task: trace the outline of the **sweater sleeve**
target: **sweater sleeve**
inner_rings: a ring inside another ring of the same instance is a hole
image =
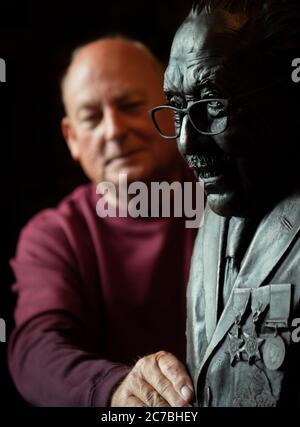
[[[9,366],[14,381],[21,395],[31,404],[37,406],[109,406],[111,395],[114,388],[131,370],[128,366],[112,362],[91,349],[87,339],[89,333],[85,316],[84,297],[80,275],[76,267],[76,260],[61,225],[53,213],[47,211],[35,218],[21,233],[15,258],[11,263],[16,281],[13,288],[18,297],[15,312],[15,328],[9,339]]]

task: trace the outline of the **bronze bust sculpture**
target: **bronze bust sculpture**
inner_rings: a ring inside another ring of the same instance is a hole
[[[300,380],[299,369],[300,345],[292,341],[292,320],[300,317],[300,187],[297,156],[300,134],[298,120],[300,87],[291,78],[293,61],[300,53],[300,3],[292,0],[206,0],[197,2],[175,36],[165,77],[164,89],[169,105],[155,108],[151,114],[158,131],[167,139],[177,138],[179,150],[204,185],[207,201],[204,227],[200,230],[194,251],[187,297],[188,311],[187,329],[188,349],[187,363],[196,391],[196,406],[263,406],[300,405]],[[170,113],[174,118],[175,129],[166,131],[160,126],[160,116]]]

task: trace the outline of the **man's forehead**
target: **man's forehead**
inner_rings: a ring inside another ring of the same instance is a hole
[[[196,84],[208,79],[212,79],[225,62],[227,62],[227,58],[239,49],[240,40],[238,31],[243,27],[247,19],[244,15],[233,15],[221,10],[213,13],[214,14],[201,15],[193,19],[186,21],[178,31],[175,37],[172,47],[169,64],[165,76],[165,89],[168,90],[169,86],[180,84],[182,88],[191,83]]]
[[[97,103],[99,104],[99,98],[104,99],[108,97],[111,99],[116,98],[123,98],[130,95],[142,92],[143,87],[139,81],[124,73],[119,72],[119,70],[109,66],[102,66],[102,64],[97,62],[93,64],[86,62],[74,66],[69,75],[67,90],[68,97],[80,104],[87,104],[90,100],[90,104]]]

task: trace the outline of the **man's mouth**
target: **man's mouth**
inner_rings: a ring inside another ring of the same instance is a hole
[[[204,180],[207,179],[217,177],[224,174],[230,165],[231,163],[231,159],[229,155],[225,153],[221,153],[216,155],[215,154],[203,155],[187,155],[186,160],[189,166],[196,171],[199,178]]]
[[[136,149],[127,152],[118,154],[119,155],[114,156],[106,161],[106,165],[107,165],[117,160],[121,160],[124,159],[124,160],[136,154],[137,154],[143,150],[139,149]]]

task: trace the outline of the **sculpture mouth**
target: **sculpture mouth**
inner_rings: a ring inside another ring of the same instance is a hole
[[[224,174],[229,168],[232,162],[230,157],[227,153],[222,154],[218,155],[187,155],[186,160],[189,166],[196,171],[199,178],[204,180],[207,179],[220,176]]]

